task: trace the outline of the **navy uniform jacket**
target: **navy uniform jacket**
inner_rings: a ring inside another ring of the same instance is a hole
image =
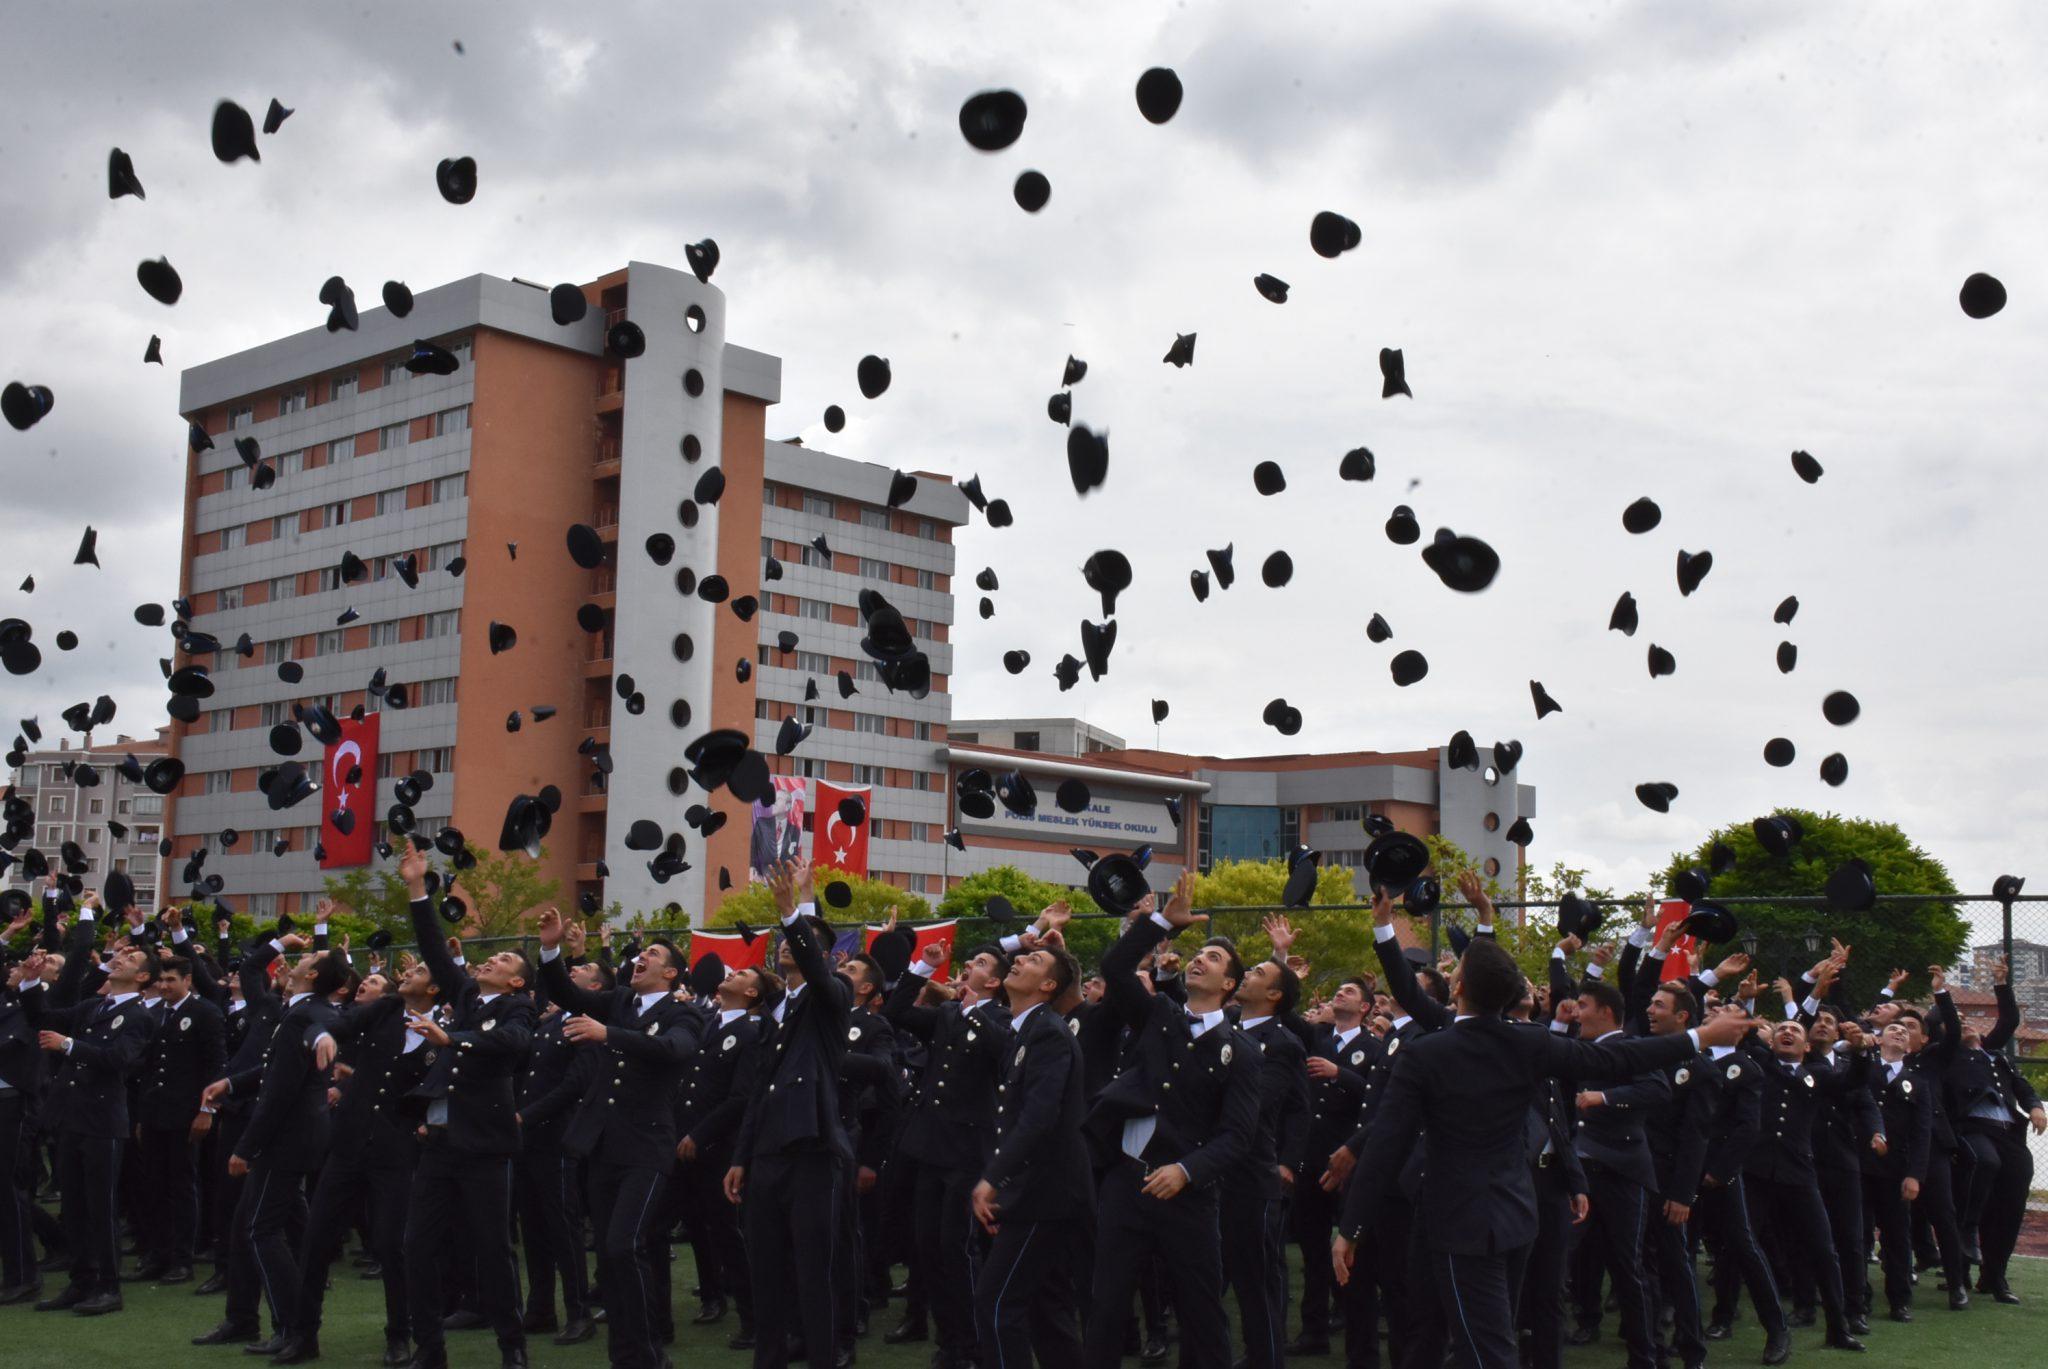
[[[1260,1062],[1256,1046],[1226,1021],[1195,1038],[1190,1031],[1187,1010],[1174,999],[1146,992],[1136,975],[1141,960],[1169,934],[1149,916],[1133,922],[1104,957],[1105,1002],[1133,1033],[1126,1064],[1095,1101],[1085,1126],[1104,1161],[1120,1155],[1124,1122],[1154,1116],[1157,1122],[1142,1159],[1150,1168],[1181,1164],[1195,1189],[1215,1186],[1253,1152],[1258,1128]]]
[[[1020,1029],[1006,1035],[1006,1055],[998,1093],[995,1140],[981,1176],[994,1187],[1001,1220],[1068,1221],[1085,1217],[1095,1200],[1092,1172],[1082,1129],[1087,1112],[1080,1047],[1070,1027],[1048,1006],[1042,1005],[1028,1012]]]
[[[1233,1188],[1242,1183],[1259,1197],[1273,1199],[1283,1196],[1277,1168],[1284,1166],[1300,1180],[1307,1150],[1308,1092],[1304,1050],[1284,1020],[1274,1016],[1239,1034],[1259,1048],[1259,1117],[1251,1149],[1231,1181]]]
[[[848,1011],[847,1050],[841,1061],[840,1098],[842,1121],[853,1144],[857,1165],[878,1170],[885,1162],[896,1139],[896,1121],[908,1089],[897,1056],[896,1036],[884,1017],[858,1005]]]
[[[140,1068],[154,1036],[150,1012],[138,996],[117,1004],[96,995],[79,1002],[80,990],[89,969],[95,969],[93,920],[82,918],[68,932],[65,966],[54,986],[37,992],[51,996],[41,1006],[40,1030],[52,1030],[72,1038],[72,1048],[60,1058],[44,1108],[44,1127],[62,1134],[95,1139],[126,1139],[132,1134],[127,1082]]]
[[[1329,1155],[1344,1144],[1357,1126],[1365,1096],[1367,1075],[1385,1052],[1384,1043],[1362,1024],[1348,1042],[1339,1047],[1335,1025],[1326,1024],[1316,1027],[1305,1058],[1322,1058],[1336,1065],[1337,1073],[1331,1080],[1308,1079],[1309,1113],[1305,1179],[1321,1175]]]
[[[924,1008],[917,1001],[929,979],[905,972],[885,1003],[884,1015],[895,1028],[928,1044],[927,1061],[909,1100],[898,1144],[905,1154],[921,1163],[957,1170],[981,1169],[995,1130],[996,1090],[1009,1054],[1009,1014],[998,1004],[987,1000],[965,1011],[957,1001]]]
[[[533,1032],[524,1074],[520,1077],[518,1114],[522,1150],[533,1153],[561,1155],[568,1121],[596,1075],[598,1062],[594,1048],[569,1041],[562,1031],[568,1014],[559,1011],[542,1014]]]
[[[1887,1065],[1880,1059],[1870,1069],[1869,1086],[1881,1116],[1881,1133],[1886,1138],[1887,1152],[1883,1157],[1872,1154],[1866,1164],[1867,1170],[1895,1178],[1925,1180],[1932,1152],[1936,1089],[1913,1069],[1909,1057],[1894,1080]]]
[[[318,1068],[313,1057],[318,1037],[332,1032],[337,1016],[333,1005],[310,993],[287,1007],[255,1085],[255,1105],[234,1152],[252,1164],[297,1171],[318,1169],[327,1154],[330,1130],[326,1095],[330,1071]],[[246,1075],[233,1078],[230,1091],[244,1094],[250,1085]]]
[[[434,1051],[427,1075],[414,1093],[429,1100],[447,1101],[447,1141],[452,1150],[493,1157],[509,1157],[519,1149],[513,1078],[526,1054],[536,1013],[531,998],[521,993],[499,993],[486,1002],[480,987],[449,954],[428,899],[412,901],[410,911],[421,958],[439,987],[450,1047]]]
[[[38,1094],[42,1080],[42,1053],[38,1042],[40,998],[47,990],[38,983],[13,994],[0,992],[0,1079],[20,1092],[25,1100]],[[34,1008],[30,1007],[30,999],[38,1000]]]
[[[730,1155],[766,1045],[767,1034],[762,1020],[744,1014],[721,1026],[715,1019],[707,1027],[703,1043],[686,1065],[676,1100],[677,1135],[695,1140],[700,1164],[711,1156],[720,1172]]]
[[[785,924],[784,932],[804,982],[793,1003],[784,998],[780,1023],[772,1031],[767,1059],[736,1142],[733,1164],[745,1167],[756,1154],[824,1150],[850,1162],[853,1157],[851,1140],[841,1119],[839,1103],[841,1064],[846,1054],[851,989],[833,970],[814,933],[802,916]]]
[[[674,1106],[676,1086],[686,1063],[696,1050],[704,1027],[701,1010],[664,992],[643,1009],[639,995],[627,985],[599,994],[573,984],[560,954],[543,961],[540,974],[548,996],[568,1010],[606,1024],[608,1037],[595,1045],[596,1069],[562,1139],[566,1152],[618,1166],[666,1171],[674,1166],[677,1140]]]
[[[1746,1051],[1762,1075],[1758,1140],[1745,1165],[1745,1174],[1777,1182],[1810,1183],[1815,1179],[1812,1144],[1815,1119],[1824,1096],[1838,1096],[1852,1088],[1866,1088],[1868,1058],[1859,1052],[1847,1067],[1814,1069],[1803,1062],[1783,1062],[1752,1042]]]
[[[1719,1098],[1709,1138],[1704,1173],[1722,1185],[1742,1175],[1761,1135],[1762,1068],[1742,1050],[1732,1050],[1716,1059],[1709,1053],[1702,1067],[1716,1073],[1715,1085]]]
[[[1120,1018],[1105,1002],[1084,1003],[1076,1007],[1068,1022],[1070,1033],[1074,1036],[1081,1051],[1085,1097],[1092,1099],[1098,1096],[1116,1074],[1121,1064],[1126,1033]]]
[[[2027,1082],[2012,1069],[2009,1060],[1987,1048],[1969,1049],[1961,1047],[1961,1024],[1951,996],[1945,991],[1936,995],[1936,1005],[1942,1026],[1942,1041],[1934,1049],[1942,1074],[1949,1122],[1957,1127],[1967,1124],[1973,1112],[1988,1105],[2006,1122],[2015,1122],[2040,1102]],[[2005,991],[2001,998],[2001,1014],[2012,991],[2006,986],[1998,986]],[[1986,1044],[1999,1037],[1995,1033],[1985,1038]]]
[[[1871,1138],[1882,1131],[1882,1121],[1866,1080],[1865,1086],[1848,1089],[1837,1094],[1823,1094],[1815,1116],[1812,1148],[1817,1164],[1858,1173],[1866,1162],[1880,1162],[1870,1145]],[[1810,1052],[1808,1066],[1822,1071],[1849,1069],[1849,1060],[1839,1051]],[[1874,1058],[1868,1068],[1871,1074],[1881,1073]]]
[[[167,1130],[188,1128],[198,1111],[200,1096],[205,1087],[223,1076],[225,1068],[225,1027],[221,1010],[194,991],[175,1009],[164,1009],[158,1023],[155,1041],[141,1073],[134,1121],[142,1127]]]
[[[1650,1071],[1619,1079],[1579,1076],[1566,1080],[1570,1092],[1595,1091],[1604,1094],[1603,1106],[1580,1110],[1574,1097],[1565,1098],[1576,1119],[1574,1145],[1579,1158],[1622,1176],[1650,1191],[1659,1188],[1657,1175],[1647,1136],[1648,1114],[1672,1101],[1671,1079],[1663,1071]],[[1605,1040],[1625,1039],[1618,1030]]]
[[[1627,1076],[1683,1061],[1697,1048],[1685,1035],[1592,1043],[1496,1017],[1470,1017],[1446,1030],[1423,1035],[1399,1052],[1347,1197],[1339,1230],[1354,1241],[1401,1171],[1418,1134],[1427,1133],[1416,1209],[1428,1217],[1417,1227],[1427,1247],[1455,1254],[1497,1254],[1530,1244],[1537,1234],[1538,1210],[1527,1144],[1530,1109],[1539,1105],[1548,1075]]]
[[[1720,1073],[1707,1053],[1699,1052],[1663,1072],[1671,1087],[1668,1099],[1646,1111],[1645,1126],[1650,1151],[1656,1162],[1658,1181],[1653,1190],[1659,1197],[1691,1207],[1697,1202],[1716,1116],[1720,1113]]]
[[[352,1073],[340,1086],[340,1098],[332,1113],[331,1152],[337,1161],[346,1160],[363,1169],[410,1169],[418,1146],[413,1132],[417,1121],[405,1098],[426,1074],[429,1046],[408,1031],[403,1000],[394,992],[387,992],[373,1003],[352,1007],[340,1014],[334,1033]],[[409,1041],[418,1041],[410,1052],[405,1049]]]
[[[260,1072],[284,1008],[268,969],[279,957],[278,950],[268,939],[251,942],[242,958],[240,972],[245,1008],[227,1018],[224,1036],[227,1052],[225,1076],[230,1078],[255,1070]],[[245,1113],[252,1104],[248,1097],[231,1098],[222,1107]]]

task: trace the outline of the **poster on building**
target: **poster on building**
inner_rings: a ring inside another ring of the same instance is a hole
[[[864,878],[868,875],[869,830],[872,822],[870,805],[872,786],[839,786],[819,779],[816,783],[816,799],[812,864],[818,868],[831,868]],[[858,798],[865,814],[858,824],[848,824],[839,812],[841,803],[848,798]]]
[[[324,851],[318,863],[320,869],[359,867],[370,863],[376,829],[376,793],[381,714],[372,713],[360,719],[343,717],[337,740],[325,748],[322,780],[320,842]]]
[[[749,856],[750,881],[765,882],[773,864],[795,860],[800,852],[805,806],[805,782],[801,777],[777,776],[773,778],[774,798],[772,803],[753,801]]]

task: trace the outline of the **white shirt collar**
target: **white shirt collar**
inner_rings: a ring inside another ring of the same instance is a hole
[[[1340,1048],[1348,1044],[1363,1028],[1362,1024],[1348,1028],[1337,1027],[1333,1022],[1334,1040]]]
[[[1197,1037],[1222,1024],[1226,1018],[1224,1013],[1220,1008],[1207,1013],[1197,1013],[1190,1009],[1186,1011],[1190,1019],[1189,1026],[1192,1033]]]
[[[1013,1030],[1019,1030],[1030,1015],[1045,1004],[1035,1003],[1028,1006],[1013,1017],[1012,1024]]]
[[[638,1011],[643,1014],[649,1010],[657,1001],[668,996],[668,991],[659,990],[651,992],[638,994]]]
[[[105,996],[105,1001],[108,1006],[117,1006],[138,997],[139,993],[131,991],[123,994]]]
[[[1271,1014],[1262,1016],[1240,1019],[1239,1026],[1241,1030],[1249,1031],[1273,1019]]]
[[[312,996],[311,991],[305,991],[293,995],[287,999],[286,1005],[287,1009],[294,1006],[301,1001]]]
[[[1731,1046],[1717,1045],[1709,1047],[1709,1052],[1712,1059],[1718,1061],[1733,1053],[1735,1048]]]
[[[1391,1025],[1392,1030],[1398,1031],[1406,1027],[1413,1019],[1405,1013],[1393,1019]]]
[[[721,1027],[729,1025],[736,1020],[746,1015],[744,1009],[723,1009],[719,1015],[719,1023]]]
[[[480,1003],[486,1004],[503,995],[499,993],[488,993],[480,995],[479,1000]]]
[[[1621,1029],[1616,1028],[1595,1038],[1595,1043],[1603,1042],[1613,1037],[1622,1035]]]

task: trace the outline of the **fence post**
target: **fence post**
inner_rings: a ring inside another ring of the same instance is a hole
[[[2002,904],[2002,940],[2001,952],[2008,970],[2008,983],[2010,983],[2013,960],[2013,935],[2012,902],[2006,899]],[[2016,1059],[2018,1054],[2018,1033],[2014,1032],[2014,1037],[2005,1044],[2004,1052],[2009,1058]],[[2012,991],[2017,995],[2017,986]]]

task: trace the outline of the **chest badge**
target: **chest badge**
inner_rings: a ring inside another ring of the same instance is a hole
[[[862,1030],[859,1026],[853,1026],[849,1028],[847,1038],[849,1042],[856,1042],[861,1038]]]
[[[721,1046],[721,1051],[729,1051],[734,1049],[737,1044],[737,1040],[736,1035],[729,1034],[722,1039]]]
[[[1081,1023],[1078,1018],[1071,1020],[1068,1024],[1071,1035],[1078,1037],[1081,1027]]]
[[[1363,1049],[1358,1049],[1353,1051],[1350,1057],[1351,1064],[1355,1066],[1362,1065],[1367,1055]]]
[[[662,1025],[658,1022],[648,1024],[646,1032],[650,1037],[658,1035]]]
[[[487,1019],[480,1024],[481,1030],[488,1032],[494,1028],[495,1024],[495,1019]]]
[[[1014,1066],[1021,1066],[1025,1058],[1026,1052],[1026,1047],[1020,1045],[1017,1051],[1013,1062]]]
[[[1913,1087],[1911,1079],[1900,1079],[1900,1086],[1901,1092],[1905,1097],[1910,1097]]]
[[[1690,1081],[1691,1075],[1689,1068],[1680,1067],[1673,1076],[1674,1083],[1681,1086],[1686,1084]]]
[[[978,1033],[971,1029],[965,1034],[965,1040],[970,1043],[975,1042],[978,1038]]]
[[[1741,1067],[1737,1064],[1731,1064],[1726,1071],[1726,1078],[1730,1081],[1736,1081],[1740,1079],[1741,1075]]]
[[[424,1063],[430,1066],[435,1062],[436,1056],[436,1052],[434,1048],[430,1047],[423,1050],[423,1057]]]
[[[1219,1054],[1220,1063],[1227,1066],[1231,1063],[1233,1056],[1233,1049],[1231,1045],[1227,1043],[1221,1047]]]
[[[189,1031],[192,1025],[193,1019],[188,1017],[179,1019],[179,1031]]]
[[[1801,1076],[1805,1086],[1810,1089],[1817,1087],[1817,1082],[1815,1076],[1811,1074],[1806,1074]]]
[[[1389,1037],[1386,1044],[1386,1053],[1389,1058],[1397,1052],[1401,1044],[1401,1039],[1397,1037]]]
[[[117,1031],[121,1028],[124,1020],[124,1015],[118,1013],[111,1021],[110,1026],[110,1030]]]

